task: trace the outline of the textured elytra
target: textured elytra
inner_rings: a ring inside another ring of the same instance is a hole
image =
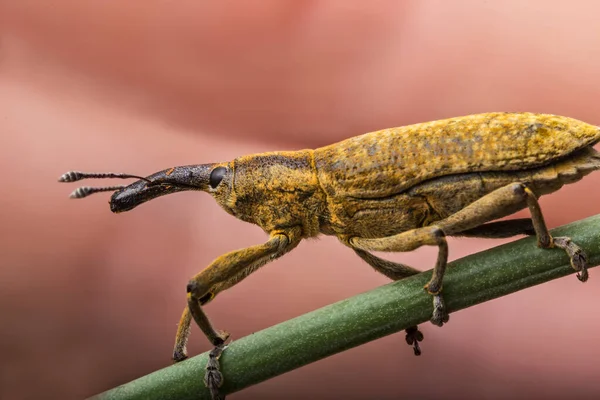
[[[571,118],[546,114],[522,113],[485,113],[382,130],[355,137],[315,150],[315,162],[320,183],[329,196],[339,197],[376,198],[397,194],[423,181],[442,176],[472,172],[499,171],[513,171],[539,167],[553,162],[600,140],[600,128]]]

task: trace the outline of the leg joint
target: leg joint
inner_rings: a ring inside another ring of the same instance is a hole
[[[445,246],[447,242],[446,241],[446,235],[445,233],[440,227],[434,226],[431,231],[431,233],[434,239],[436,245],[441,246]]]
[[[195,280],[190,280],[187,285],[186,287],[186,291],[187,293],[191,293],[192,295],[196,295],[198,292],[199,285],[198,284]]]
[[[434,226],[431,231],[432,235],[437,238],[445,238],[445,236],[446,236],[444,232],[440,227]]]
[[[528,193],[527,192],[529,191],[525,184],[521,183],[516,183],[512,185],[512,189],[514,194],[521,197],[525,197]]]

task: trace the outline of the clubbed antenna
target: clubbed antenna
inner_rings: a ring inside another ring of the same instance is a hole
[[[146,178],[135,175],[119,173],[85,173],[77,171],[69,171],[61,176],[59,179],[59,182],[73,182],[88,178],[116,178],[123,179],[134,178],[146,181],[150,183],[150,181]]]
[[[75,182],[83,179],[92,178],[115,178],[124,179],[133,178],[142,180],[151,183],[151,181],[146,178],[135,175],[119,173],[86,173],[78,171],[69,171],[61,176],[58,181],[61,182]],[[77,189],[70,194],[70,198],[84,198],[94,193],[110,191],[116,191],[124,188],[126,186],[96,187],[89,187],[81,187]]]
[[[112,191],[116,191],[124,188],[126,186],[114,186],[110,187],[80,187],[75,190],[70,194],[70,198],[84,198],[92,194],[100,192]]]

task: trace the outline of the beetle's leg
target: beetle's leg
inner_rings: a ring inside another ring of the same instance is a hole
[[[447,247],[445,235],[452,235],[475,228],[487,222],[513,213],[525,207],[529,207],[532,217],[532,221],[538,240],[538,245],[543,248],[559,247],[564,249],[570,257],[572,266],[581,273],[577,277],[583,281],[587,279],[587,273],[584,253],[580,248],[571,242],[569,238],[552,238],[544,222],[538,202],[531,190],[521,183],[514,183],[498,189],[486,195],[446,218],[436,222],[434,226],[419,228],[392,236],[383,238],[369,239],[354,237],[350,239],[350,244],[362,250],[383,251],[411,251],[423,245],[437,245],[440,249],[437,262],[430,281],[426,286],[427,291],[434,296],[434,311],[432,319],[433,323],[440,326],[447,321],[447,314],[440,293],[442,289],[442,282],[447,260]]]
[[[532,224],[537,237],[537,245],[541,248],[549,249],[557,247],[565,250],[570,259],[571,266],[578,272],[577,276],[580,281],[584,282],[588,279],[587,262],[587,257],[584,251],[567,237],[552,237],[545,223],[540,206],[534,193],[524,183],[516,183],[497,189],[442,221],[436,223],[449,235],[472,228],[470,224],[474,221],[478,221],[483,217],[490,216],[489,220],[499,218],[515,211],[516,207],[527,206],[531,214]],[[475,212],[480,215],[474,216]],[[460,228],[466,226],[465,230]]]
[[[483,238],[507,238],[519,235],[535,235],[536,233],[534,228],[532,218],[524,218],[522,219],[517,219],[502,221],[487,223],[471,229],[453,234],[452,236],[472,237]]]
[[[218,360],[225,348],[225,343],[229,336],[227,332],[215,330],[206,316],[200,308],[200,313],[199,320],[202,320],[201,328],[214,346],[213,350],[209,353],[209,358],[205,370],[204,383],[210,392],[212,400],[224,399],[224,396],[219,396],[219,387],[222,385],[223,377],[219,369],[219,364]],[[192,315],[187,305],[184,310],[178,326],[173,354],[173,361],[176,363],[187,359],[187,351],[186,347],[190,333]]]
[[[524,186],[524,190],[527,196],[527,204],[532,216],[533,223],[537,236],[537,243],[539,247],[548,249],[556,247],[563,249],[569,256],[571,265],[575,271],[578,271],[577,278],[582,282],[588,281],[587,260],[587,256],[583,250],[577,245],[572,242],[571,238],[567,237],[552,237],[545,223],[540,206],[534,193],[528,188]]]
[[[366,251],[353,247],[353,249],[357,255],[370,265],[377,271],[389,278],[395,281],[420,273],[421,271],[406,265],[389,261],[378,257]]]
[[[445,311],[443,300],[440,295],[441,289],[441,284],[447,263],[448,249],[444,232],[437,225],[415,229],[392,236],[383,238],[369,239],[354,237],[350,239],[350,244],[354,247],[364,250],[383,251],[398,251],[405,252],[414,250],[422,246],[427,245],[437,246],[439,248],[437,261],[430,281],[425,287],[430,294],[434,295],[434,310],[431,322],[439,326],[448,321],[449,317]]]
[[[421,271],[406,265],[389,261],[378,257],[366,251],[354,248],[353,249],[356,254],[376,270],[391,279],[396,281],[420,273]],[[405,330],[406,334],[406,342],[413,347],[414,353],[416,356],[421,355],[421,350],[419,344],[424,338],[424,335],[419,331],[418,326],[414,326]]]
[[[184,311],[178,329],[173,358],[178,361],[186,358],[185,345],[189,336],[189,325],[192,317],[215,348],[211,351],[207,365],[204,381],[211,392],[214,400],[223,381],[223,377],[219,369],[218,360],[225,348],[224,344],[229,335],[225,332],[215,331],[200,305],[207,303],[217,293],[234,285],[260,267],[293,249],[301,241],[301,228],[291,228],[283,232],[273,232],[269,241],[263,244],[231,252],[221,256],[214,261],[205,269],[191,279],[187,286],[188,298],[188,311]]]
[[[577,277],[582,281],[588,280],[587,263],[587,259],[585,253],[581,248],[573,243],[569,237],[559,237],[551,238],[543,219],[539,205],[533,193],[527,189],[529,195],[528,202],[532,215],[536,215],[536,221],[542,221],[538,223],[539,236],[538,245],[543,248],[547,248],[558,247],[564,249],[570,257],[572,267],[578,272]],[[533,220],[526,218],[488,223],[465,231],[456,233],[452,236],[478,237],[487,238],[502,238],[511,237],[517,235],[536,235],[536,230]]]
[[[186,306],[184,310],[179,323],[178,326],[172,360],[176,363],[187,359],[187,343],[189,338],[191,326],[190,326],[192,317],[188,307]]]
[[[223,383],[223,377],[220,371],[220,367],[219,360],[226,346],[223,342],[222,344],[215,346],[214,349],[209,352],[209,359],[205,368],[206,370],[205,376],[203,381],[205,385],[209,390],[211,394],[211,399],[216,400],[225,399],[225,396],[223,396],[218,392]]]

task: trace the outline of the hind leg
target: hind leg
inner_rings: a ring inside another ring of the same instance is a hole
[[[570,259],[570,263],[574,270],[578,272],[576,277],[582,282],[586,282],[589,276],[587,269],[587,257],[584,251],[568,237],[552,237],[546,226],[539,204],[536,197],[530,189],[524,186],[524,190],[527,196],[527,205],[531,213],[533,223],[537,236],[539,247],[547,249],[556,248],[561,248],[567,253]]]
[[[419,228],[392,236],[383,238],[368,239],[357,237],[349,238],[350,245],[356,248],[367,251],[411,251],[424,245],[430,245],[439,247],[438,257],[431,279],[424,288],[433,296],[434,309],[431,322],[440,327],[449,319],[441,295],[443,278],[447,264],[448,250],[446,239],[446,235],[453,235],[473,229],[482,225],[489,221],[506,216],[520,209],[528,207],[531,213],[533,226],[538,240],[538,247],[550,249],[556,247],[564,249],[570,257],[571,265],[579,272],[578,277],[581,281],[587,280],[586,257],[582,250],[568,238],[553,238],[548,231],[536,198],[531,190],[521,183],[514,183],[498,189],[486,195],[457,212],[431,226]]]

